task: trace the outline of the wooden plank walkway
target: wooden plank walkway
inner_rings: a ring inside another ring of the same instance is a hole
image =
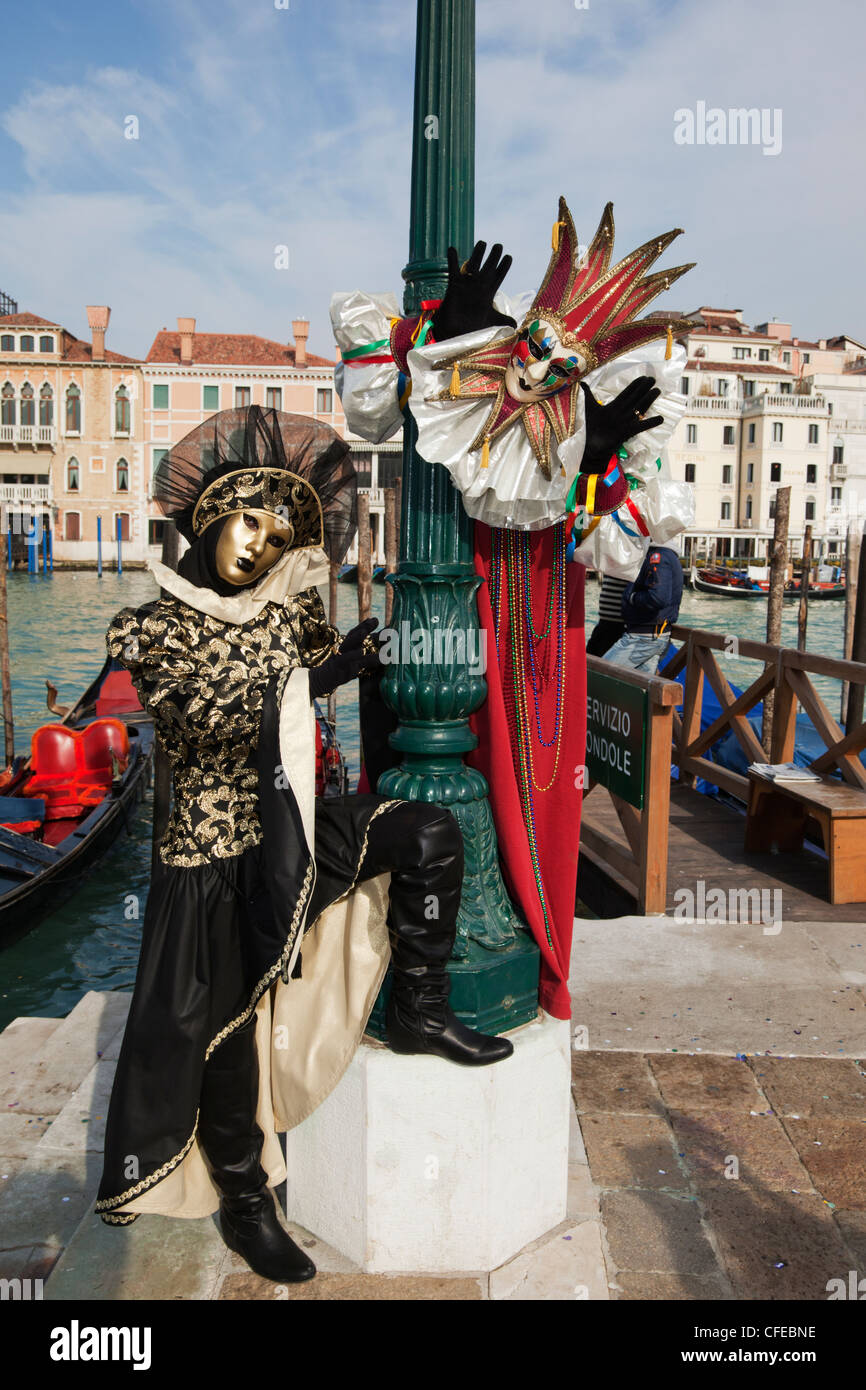
[[[768,902],[781,902],[781,916],[785,921],[850,922],[866,920],[866,904],[830,904],[827,897],[828,865],[822,850],[807,848],[802,853],[766,854],[744,852],[745,812],[674,782],[671,787],[666,915],[672,915],[678,902],[677,889],[698,896],[697,882],[703,881],[705,896],[720,888],[726,895],[733,889],[768,891]],[[599,864],[582,845],[578,877],[578,899],[601,918],[635,913],[635,900],[613,869]],[[584,802],[584,818],[616,838],[628,852],[628,845],[607,790],[596,785]],[[771,897],[775,889],[781,893],[781,899]]]

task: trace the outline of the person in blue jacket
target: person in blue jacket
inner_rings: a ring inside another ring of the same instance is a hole
[[[666,547],[650,546],[636,579],[623,591],[622,614],[626,632],[606,655],[605,659],[613,664],[628,666],[648,674],[654,674],[670,643],[672,626],[677,622],[683,589],[682,565],[676,552]]]

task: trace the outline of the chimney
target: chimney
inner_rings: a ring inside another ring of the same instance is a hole
[[[292,327],[295,343],[295,367],[303,367],[307,366],[306,347],[309,331],[309,321],[304,319],[293,320]]]
[[[193,356],[193,339],[196,329],[196,318],[185,318],[177,317],[177,329],[180,336],[180,360],[182,364],[191,364]]]
[[[92,332],[92,361],[101,361],[105,360],[105,335],[110,317],[110,306],[86,306],[88,324]]]

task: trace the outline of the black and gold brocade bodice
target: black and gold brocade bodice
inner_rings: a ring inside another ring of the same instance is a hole
[[[267,603],[257,618],[236,626],[203,613],[170,595],[136,609],[124,609],[113,618],[106,637],[109,653],[129,669],[143,707],[154,716],[156,735],[170,762],[173,778],[173,807],[159,854],[164,863],[185,868],[236,855],[262,839],[258,808],[258,779],[255,756],[265,688],[289,668],[320,665],[340,644],[341,634],[328,624],[318,591],[312,588],[282,603]]]

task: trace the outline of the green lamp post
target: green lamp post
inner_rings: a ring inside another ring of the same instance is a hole
[[[506,893],[499,868],[496,837],[484,776],[464,763],[463,756],[478,744],[468,718],[485,700],[484,659],[475,596],[481,582],[474,569],[473,525],[446,470],[419,457],[414,418],[405,410],[400,558],[395,576],[392,626],[400,636],[400,662],[390,667],[382,684],[383,697],[401,721],[390,741],[403,760],[379,779],[378,794],[435,802],[447,806],[458,819],[464,838],[466,868],[456,944],[451,965],[451,1005],[467,1024],[489,1032],[505,1031],[537,1016],[539,953]],[[475,0],[418,0],[409,263],[404,270],[406,314],[418,314],[425,300],[443,296],[447,278],[447,247],[452,243],[465,259],[474,244],[474,92]],[[384,993],[371,1020],[373,1031],[381,1031]]]

